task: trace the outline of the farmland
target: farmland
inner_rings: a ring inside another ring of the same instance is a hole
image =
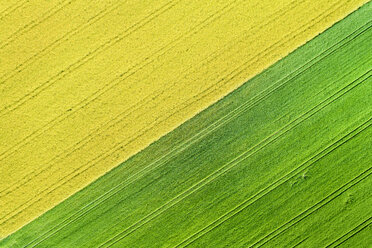
[[[268,0],[263,1],[219,0],[213,2],[192,0],[126,1],[40,0],[34,1],[18,0],[0,4],[0,141],[0,237],[4,238],[75,193],[235,89],[251,78],[362,5],[366,0],[291,1],[287,0],[275,1],[275,6]],[[214,151],[209,151],[203,163],[210,161],[211,167],[200,165],[201,176],[216,169],[223,158],[230,158],[264,138],[266,134],[295,117],[293,113],[283,114],[275,123],[271,119],[256,133],[253,122],[242,131],[234,131],[226,137],[233,145],[218,156],[212,155]],[[191,181],[169,193],[169,197],[173,197],[199,177],[193,177],[193,167],[189,167]],[[259,120],[265,112],[259,113],[268,106],[260,106],[248,113]],[[248,143],[240,139],[234,141],[236,133],[241,135],[253,132]],[[134,173],[140,168],[138,164],[124,174]],[[253,89],[252,93],[267,85],[266,81]],[[225,147],[227,140],[221,140],[220,148]],[[150,204],[145,212],[162,201]],[[333,90],[332,83],[324,94]],[[138,194],[134,206],[142,196]],[[215,136],[209,142],[221,139]],[[297,111],[304,111],[305,104]],[[305,97],[312,97],[309,91]]]
[[[372,4],[369,3],[289,55],[253,78],[231,93],[120,165],[7,238],[0,242],[0,246],[9,247],[223,247],[229,246],[238,247],[322,247],[326,246],[367,247],[372,243],[371,233],[372,213],[372,166],[372,96],[372,53],[368,52],[372,46],[371,12]],[[244,57],[244,49],[239,56]]]

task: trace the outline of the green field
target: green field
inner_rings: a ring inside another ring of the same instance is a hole
[[[369,3],[243,85],[238,89],[93,183],[4,240],[0,242],[1,247],[206,247],[372,247],[372,241],[372,118],[372,27],[372,3]]]

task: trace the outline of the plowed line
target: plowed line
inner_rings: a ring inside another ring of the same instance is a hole
[[[4,19],[4,18],[18,9],[23,7],[28,1],[26,0],[21,0],[17,2],[14,5],[10,6],[4,10],[0,13],[0,21]]]
[[[37,26],[45,21],[62,10],[65,7],[69,4],[77,0],[67,0],[67,1],[59,3],[54,7],[49,10],[48,12],[44,13],[42,17],[39,20],[37,19],[30,22],[15,32],[4,41],[2,45],[0,45],[0,49],[3,49],[17,38],[22,35],[26,32],[30,31],[33,28]]]
[[[332,247],[334,248],[339,246],[357,234],[372,224],[372,217],[369,217],[368,219],[364,221],[356,227],[343,235],[334,241],[330,244],[325,247],[329,248],[327,247]]]
[[[295,244],[292,248],[296,248],[297,247],[306,241],[309,237],[307,237],[305,238],[299,242]]]

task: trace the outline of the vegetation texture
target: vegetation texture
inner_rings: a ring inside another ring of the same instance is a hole
[[[97,1],[75,0],[13,0],[0,2],[0,215],[0,237],[4,238],[121,163],[182,123],[238,87],[258,73],[362,5],[367,0],[276,0],[274,5],[272,0],[216,0],[212,1],[188,0],[140,0],[123,1],[105,0]],[[220,163],[210,161],[209,171]],[[168,196],[179,193],[181,186]],[[238,149],[225,158],[238,154]]]
[[[1,247],[326,247],[371,247],[372,243],[372,148],[372,80],[371,76],[372,62],[372,15],[372,4],[369,3],[288,56],[249,81],[229,95],[196,116],[40,217],[0,242]],[[243,44],[240,49],[250,48]],[[248,58],[237,63],[245,63]]]

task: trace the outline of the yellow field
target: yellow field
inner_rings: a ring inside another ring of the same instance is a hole
[[[0,5],[0,99],[0,237],[8,235],[88,184],[236,88],[247,80],[313,37],[363,4],[366,0],[346,0],[298,1],[294,0],[262,1],[222,0],[210,1],[187,0],[129,1],[36,0],[32,1],[9,1]]]

